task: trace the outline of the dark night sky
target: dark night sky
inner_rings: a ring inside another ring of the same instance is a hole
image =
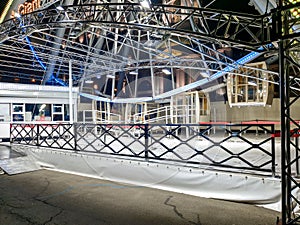
[[[253,6],[249,6],[248,4],[250,0],[228,0],[230,1],[222,0],[216,0],[214,3],[209,6],[209,8],[224,9],[222,10],[230,11],[243,12],[247,13],[256,14],[258,13]],[[9,0],[0,0],[0,16],[5,6]],[[202,0],[203,4],[204,6],[213,0]]]
[[[251,14],[258,14],[258,12],[255,8],[255,7],[249,5],[250,0],[217,0],[208,7],[210,8],[221,9],[226,11],[241,12]],[[202,2],[204,6],[213,1],[211,0],[202,0]]]
[[[9,0],[0,0],[0,14],[1,16],[2,12],[6,5]]]
[[[217,0],[212,4],[211,4],[209,8],[215,8],[222,9],[230,11],[241,11],[251,13],[257,13],[257,12],[254,8],[254,7],[248,5],[248,4],[250,0],[228,0],[230,1],[222,0]],[[2,11],[9,0],[0,0],[0,13],[1,15]],[[210,2],[212,1],[210,0],[203,0],[201,1],[206,4],[203,5],[205,5]]]
[[[0,3],[0,7],[1,13],[2,11],[8,2],[10,0],[1,0]]]

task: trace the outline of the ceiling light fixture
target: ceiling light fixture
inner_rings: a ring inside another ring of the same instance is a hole
[[[72,39],[76,39],[77,38],[77,34],[73,31],[71,31],[69,35],[69,38]]]
[[[84,81],[86,82],[84,83],[90,84],[94,83],[93,80],[89,79]]]
[[[140,3],[140,5],[144,8],[150,9],[151,8],[150,3],[150,1],[148,0],[141,0]]]
[[[107,78],[114,79],[115,79],[115,75],[107,75]]]
[[[130,71],[129,74],[134,75],[138,75],[138,71]]]
[[[21,18],[21,15],[19,13],[15,12],[14,15],[15,18]]]
[[[61,6],[57,6],[56,9],[60,11],[64,11],[64,8]]]
[[[162,72],[166,74],[166,75],[170,75],[171,73],[169,69],[162,69]]]
[[[257,86],[257,83],[253,81],[248,81],[248,85],[255,86]]]

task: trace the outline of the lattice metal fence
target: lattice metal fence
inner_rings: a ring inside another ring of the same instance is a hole
[[[166,126],[156,125],[152,125],[149,129],[151,140],[148,149],[149,158],[182,161],[189,163],[205,165],[209,167],[214,166],[243,170],[252,170],[270,172],[275,176],[275,140],[272,135],[274,132],[274,125],[240,124],[212,124],[209,123],[201,125],[170,125]],[[155,135],[155,130],[161,130],[161,135]]]
[[[136,124],[134,125],[122,125],[92,124],[76,124],[75,126],[77,138],[77,150],[80,151],[101,153],[108,154],[114,154],[122,156],[126,156],[147,158],[145,154],[146,150],[146,145],[145,138],[146,140],[145,127],[148,126]]]
[[[11,129],[11,141],[20,144],[32,145],[84,152],[140,158],[147,160],[157,160],[180,163],[184,165],[194,165],[209,168],[222,168],[228,170],[248,171],[249,172],[275,174],[275,145],[274,124],[214,124],[209,123],[205,124],[119,124],[87,124],[77,123],[73,125],[67,124],[12,124]]]
[[[11,124],[11,132],[10,130],[11,135],[10,139],[12,143],[31,145],[37,146],[54,148],[61,149],[72,150],[76,149],[76,143],[73,125],[71,124],[25,124]]]

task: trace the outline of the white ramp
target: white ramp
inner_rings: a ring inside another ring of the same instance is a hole
[[[33,157],[27,156],[16,151],[11,150],[9,144],[5,145],[4,144],[0,146],[0,174],[4,172],[3,171],[10,175],[34,171],[41,169],[36,163]]]
[[[278,203],[281,198],[281,183],[279,178],[271,177],[264,177],[255,175],[238,173],[216,171],[208,168],[204,169],[202,168],[174,165],[161,162],[129,159],[125,157],[101,156],[96,154],[78,153],[69,151],[55,150],[47,148],[37,148],[33,146],[25,146],[18,145],[12,146],[24,151],[27,155],[33,157],[39,165],[43,168],[80,175],[144,186],[183,193],[203,197],[221,199],[258,204],[270,204]]]
[[[23,156],[23,157],[12,158],[4,159],[0,160],[0,168],[8,174],[11,175],[17,174],[34,171],[41,169],[32,158],[27,156]]]

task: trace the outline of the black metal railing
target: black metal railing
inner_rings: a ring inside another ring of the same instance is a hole
[[[84,152],[140,158],[147,160],[161,160],[180,163],[186,165],[198,165],[202,167],[213,168],[223,168],[224,170],[251,171],[257,173],[269,173],[275,176],[275,136],[274,124],[260,124],[256,123],[242,124],[216,123],[188,124],[90,124],[77,123],[73,124],[11,124],[11,142],[15,143],[45,147],[56,148],[64,150],[72,150],[78,152]]]
[[[17,124],[13,123],[15,124],[11,124],[10,139],[12,143],[31,145],[45,147],[55,148],[68,150],[72,150],[76,149],[76,141],[74,131],[73,124],[23,124]]]

